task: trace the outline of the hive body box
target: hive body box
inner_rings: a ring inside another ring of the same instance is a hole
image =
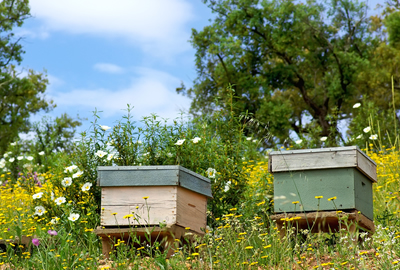
[[[351,210],[357,210],[371,220],[373,220],[373,208],[372,185],[377,180],[376,167],[376,163],[365,154],[356,146],[342,147],[286,151],[275,151],[270,153],[269,160],[269,171],[274,174],[274,209],[276,213],[285,213],[340,210],[344,211]],[[328,201],[327,198],[338,197],[333,201]],[[315,196],[323,196],[323,198],[318,200]],[[292,204],[298,200],[299,204]]]
[[[206,226],[206,218],[207,198],[211,198],[211,185],[210,180],[183,167],[178,166],[98,166],[98,184],[101,188],[102,192],[101,205],[102,209],[101,214],[101,225],[105,227],[127,226],[132,225],[138,226],[143,225],[157,226],[162,222],[168,226],[177,225],[183,227],[190,227],[190,230],[203,234],[203,230]],[[125,219],[122,217],[134,213],[136,218]]]

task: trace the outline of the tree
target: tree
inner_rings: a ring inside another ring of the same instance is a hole
[[[358,71],[368,68],[370,56],[379,43],[379,39],[370,33],[366,5],[348,0],[333,0],[329,3],[310,0],[306,4],[292,0],[271,0],[267,1],[241,0],[213,0],[205,1],[216,15],[211,25],[207,26],[201,31],[192,30],[191,42],[196,50],[196,64],[198,76],[192,89],[186,89],[183,85],[177,92],[193,97],[191,112],[195,114],[212,112],[215,108],[224,109],[225,90],[229,84],[233,85],[238,106],[237,113],[249,112],[261,123],[265,123],[273,137],[264,144],[268,147],[285,142],[294,131],[299,137],[310,136],[318,145],[320,136],[328,136],[327,145],[336,145],[344,140],[338,128],[339,121],[350,118],[352,105],[363,95],[357,86]]]
[[[5,152],[10,142],[14,141],[18,137],[18,133],[29,130],[29,118],[32,114],[42,110],[48,111],[55,107],[51,101],[47,101],[44,96],[45,89],[48,82],[45,75],[31,70],[30,69],[25,77],[17,73],[16,68],[14,64],[20,64],[22,60],[22,55],[24,52],[20,43],[20,38],[15,38],[13,31],[14,27],[20,27],[23,23],[25,19],[29,18],[30,14],[29,4],[28,0],[4,0],[0,2],[0,98],[0,155]]]
[[[42,152],[38,157],[40,165],[44,159],[51,156],[51,153],[58,152],[64,152],[70,154],[73,150],[73,140],[75,136],[76,128],[81,125],[81,121],[73,119],[66,114],[64,114],[60,117],[56,117],[54,120],[49,117],[43,117],[41,122],[37,122],[33,124],[30,131],[34,136],[34,137],[30,144],[31,146],[30,152],[38,154],[38,153]],[[41,159],[39,156],[44,156]]]
[[[379,39],[380,41],[371,54],[369,60],[369,65],[358,71],[356,84],[358,89],[362,90],[361,107],[354,110],[348,131],[352,138],[362,137],[354,142],[362,147],[371,142],[369,138],[371,134],[379,135],[379,142],[387,146],[392,145],[396,140],[399,133],[399,119],[398,114],[400,102],[400,34],[399,28],[400,24],[400,0],[388,0],[381,14],[372,16],[370,28]],[[370,134],[366,134],[361,130],[368,126],[372,127]]]

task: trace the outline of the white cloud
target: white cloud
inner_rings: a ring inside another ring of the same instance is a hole
[[[58,106],[69,108],[73,106],[79,106],[81,110],[93,111],[95,107],[96,109],[103,112],[104,117],[109,117],[125,113],[123,110],[127,108],[127,104],[131,104],[134,108],[133,113],[136,119],[155,113],[164,118],[173,118],[177,117],[180,110],[187,110],[190,105],[190,99],[177,94],[174,89],[180,84],[180,80],[164,72],[146,68],[134,68],[135,73],[129,86],[115,90],[102,88],[92,89],[75,89],[69,92],[62,92],[54,93],[51,97]]]
[[[26,37],[33,38],[45,39],[49,37],[49,32],[45,29],[43,28],[37,29],[34,31],[24,28],[16,28],[15,33],[16,36],[19,37],[28,38]]]
[[[61,79],[52,75],[48,74],[47,73],[47,78],[49,82],[49,86],[54,87],[58,87],[64,84],[65,82]]]
[[[103,37],[122,37],[140,46],[144,50],[157,50],[153,53],[172,52],[180,52],[188,49],[190,46],[187,41],[191,33],[184,31],[184,25],[193,18],[192,6],[183,0],[148,0],[144,1],[134,0],[120,0],[116,1],[106,0],[70,0],[66,1],[52,0],[30,0],[31,14],[37,19],[44,22],[43,28],[53,31],[64,31],[75,34],[91,34]]]
[[[109,63],[98,63],[94,65],[94,69],[95,69],[102,72],[114,74],[123,73],[124,71],[125,70],[121,67],[117,65]]]

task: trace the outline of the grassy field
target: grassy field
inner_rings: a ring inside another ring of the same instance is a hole
[[[105,259],[101,253],[100,239],[92,232],[99,220],[98,211],[87,206],[91,204],[91,198],[86,191],[94,187],[81,185],[74,193],[75,201],[67,201],[64,196],[69,187],[65,180],[67,175],[74,175],[71,181],[79,180],[79,168],[67,168],[63,171],[20,175],[16,181],[12,181],[12,174],[1,174],[0,199],[0,242],[0,269],[396,269],[400,268],[400,239],[399,218],[400,212],[399,179],[400,153],[398,148],[375,147],[372,143],[365,151],[377,164],[378,181],[374,186],[374,213],[376,230],[373,235],[359,231],[353,236],[345,229],[336,233],[310,233],[307,229],[296,233],[289,227],[285,236],[281,238],[276,224],[270,218],[273,203],[272,190],[273,177],[267,171],[267,161],[251,161],[245,162],[249,188],[245,190],[249,205],[242,205],[246,213],[239,207],[229,209],[221,218],[210,218],[212,225],[202,238],[190,235],[189,228],[187,237],[192,239],[190,244],[183,245],[180,240],[175,241],[174,254],[170,259],[162,251],[162,243],[145,243],[132,236],[132,241],[137,243],[136,247],[131,247],[123,242],[116,242],[109,260]],[[16,237],[21,239],[23,235],[33,238],[28,246],[17,244]],[[60,187],[54,187],[52,179],[62,183]],[[52,212],[52,208],[61,207],[62,212]],[[349,225],[347,219],[342,219],[343,227]],[[39,180],[41,185],[35,184]]]

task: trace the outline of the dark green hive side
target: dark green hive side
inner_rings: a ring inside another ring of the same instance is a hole
[[[355,209],[360,211],[369,219],[373,220],[372,181],[362,174],[355,168],[337,168],[333,169],[325,169],[274,173],[274,209],[276,213],[291,212],[308,212],[321,210],[326,211],[342,210],[342,211]],[[316,199],[315,196],[324,196],[320,200]],[[338,197],[333,201],[327,201],[333,197]],[[298,200],[299,204],[292,204]]]

